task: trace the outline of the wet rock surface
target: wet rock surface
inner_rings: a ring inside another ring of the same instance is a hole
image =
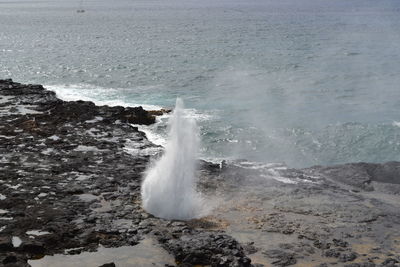
[[[203,185],[214,190],[216,195],[220,194],[226,203],[218,207],[214,215],[225,222],[225,231],[242,243],[254,242],[255,251],[248,254],[254,264],[262,264],[272,266],[399,266],[400,248],[400,195],[397,189],[400,179],[399,162],[390,162],[382,164],[357,163],[325,167],[317,166],[304,169],[291,169],[282,164],[262,165],[239,160],[230,164],[223,164],[217,176],[215,170],[208,173],[203,171],[203,175],[214,175],[215,186]]]
[[[87,101],[62,101],[52,92],[39,85],[25,85],[6,80],[0,81],[0,266],[29,266],[28,259],[59,253],[74,255],[86,251],[95,251],[100,244],[105,247],[135,246],[145,238],[152,237],[163,248],[175,257],[176,265],[183,266],[201,265],[224,266],[400,266],[400,162],[390,162],[383,164],[355,163],[327,167],[317,166],[305,169],[291,169],[282,164],[256,164],[245,161],[214,163],[201,161],[198,173],[200,177],[199,189],[216,209],[207,217],[186,222],[158,219],[141,209],[140,188],[142,176],[151,159],[162,153],[162,148],[151,143],[134,124],[148,125],[155,122],[155,116],[170,112],[169,110],[147,112],[140,107],[134,108],[99,106]],[[114,266],[111,260],[104,262],[104,266]]]
[[[56,253],[78,254],[83,251],[95,251],[99,244],[106,247],[136,245],[146,236],[153,236],[182,264],[221,264],[225,266],[248,266],[251,262],[244,254],[242,247],[232,237],[219,233],[193,229],[183,222],[174,222],[157,219],[142,210],[140,200],[140,186],[142,177],[151,156],[161,152],[161,148],[149,142],[144,134],[130,124],[142,124],[147,125],[155,122],[155,116],[170,112],[166,110],[148,112],[139,107],[131,108],[100,106],[88,101],[63,101],[57,98],[55,94],[39,85],[27,85],[15,83],[10,80],[0,80],[0,266],[29,266],[26,260]]]

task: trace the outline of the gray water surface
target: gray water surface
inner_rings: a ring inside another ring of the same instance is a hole
[[[141,104],[172,107],[177,96],[181,96],[199,122],[203,139],[202,156],[208,158],[242,158],[263,162],[284,162],[293,167],[360,161],[380,162],[400,159],[400,114],[400,2],[396,0],[331,0],[241,0],[197,1],[187,0],[153,1],[120,0],[66,1],[57,0],[43,1],[0,1],[0,77],[28,83],[41,83],[49,86],[63,98],[70,99],[82,98],[100,103],[132,105]],[[165,120],[152,131],[165,136]],[[77,13],[77,9],[85,9],[85,13]]]

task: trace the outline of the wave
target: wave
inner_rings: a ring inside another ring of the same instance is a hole
[[[141,106],[147,110],[157,110],[165,108],[159,105],[144,104],[125,96],[134,89],[118,88],[110,88],[81,83],[79,84],[64,84],[46,85],[45,87],[50,90],[55,92],[60,99],[67,101],[74,101],[81,100],[94,102],[97,105],[104,105],[130,107]],[[133,125],[141,131],[145,133],[150,142],[163,147],[167,144],[167,123],[171,115],[169,114],[165,114],[157,117],[156,124],[147,126],[145,125]],[[209,121],[216,116],[208,113],[203,113],[193,108],[187,108],[185,111],[185,117],[194,119],[199,122]],[[139,90],[143,91],[145,89],[142,88]]]
[[[167,127],[168,129],[167,123],[171,116],[171,114],[165,114],[161,116],[158,116],[156,120],[156,124],[152,125],[134,125],[141,131],[145,133],[148,140],[157,145],[165,147],[167,140]],[[214,116],[208,114],[202,113],[195,109],[185,109],[185,113],[184,117],[192,119],[199,123],[206,121],[211,120]]]
[[[155,130],[156,126],[152,125],[149,126],[145,125],[133,125],[137,127],[138,127],[139,130],[145,133],[148,140],[154,144],[164,147],[167,143],[167,137],[166,133],[160,133]]]
[[[282,162],[292,167],[306,167],[314,165],[328,165],[362,161],[369,162],[380,162],[399,159],[400,144],[399,139],[400,121],[393,121],[379,124],[359,123],[345,123],[329,124],[324,127],[312,129],[305,127],[287,127],[278,128],[274,125],[260,124],[255,127],[243,127],[236,117],[225,116],[223,112],[215,111],[203,111],[193,108],[185,109],[185,115],[196,120],[201,130],[201,135],[203,143],[200,150],[200,157],[215,163],[225,160],[246,159],[250,161],[257,161],[266,164],[270,162]],[[159,109],[163,106],[147,103],[146,97],[157,103],[168,103],[168,100],[158,101],[162,99],[170,99],[169,95],[157,95],[156,99],[150,93],[146,94],[142,88],[137,93],[135,88],[128,89],[124,88],[109,88],[85,84],[51,85],[46,87],[55,92],[59,98],[66,100],[83,100],[92,101],[99,105],[141,106],[146,109]],[[156,145],[166,146],[168,128],[167,124],[170,114],[157,117],[156,124],[148,126],[136,125],[141,131],[145,133],[149,140]],[[266,167],[253,164],[250,168]],[[137,94],[139,98],[134,98]]]
[[[393,121],[392,126],[399,127],[400,127],[400,122],[398,121]]]
[[[161,106],[157,105],[146,104],[135,102],[128,100],[122,100],[120,92],[127,90],[124,88],[109,88],[103,87],[87,84],[71,84],[69,85],[63,84],[61,85],[46,85],[45,87],[50,90],[55,92],[58,97],[63,100],[70,101],[75,101],[79,100],[90,101],[94,102],[97,105],[102,105],[117,106],[130,107],[141,106],[145,109],[150,110],[157,110],[162,108]]]

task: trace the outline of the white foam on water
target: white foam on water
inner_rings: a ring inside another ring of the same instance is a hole
[[[132,155],[153,155],[158,154],[161,150],[161,148],[160,147],[148,146],[142,146],[144,145],[140,142],[133,141],[129,140],[127,140],[124,145],[124,146],[123,150]]]
[[[269,179],[273,179],[282,183],[289,184],[295,184],[299,183],[299,179],[295,179],[287,177],[282,176],[280,172],[280,171],[287,170],[288,168],[285,164],[281,163],[268,163],[256,162],[246,161],[243,161],[239,162],[233,162],[232,164],[239,167],[247,169],[250,169],[259,172],[260,177],[266,178]]]
[[[5,195],[1,194],[0,195],[0,200],[5,200],[7,197]]]
[[[145,133],[148,140],[154,144],[159,145],[165,147],[167,143],[167,134],[164,132],[157,131],[157,128],[161,126],[161,127],[166,125],[170,119],[173,113],[168,113],[156,117],[156,123],[152,125],[143,125],[133,124],[133,126],[138,127],[139,130]],[[194,120],[197,122],[210,120],[215,117],[209,114],[201,113],[195,109],[185,109],[185,113],[183,116],[186,118]]]
[[[76,101],[78,100],[91,101],[98,105],[120,106],[127,107],[134,107],[141,106],[147,110],[161,110],[163,107],[156,105],[129,102],[119,98],[120,96],[119,92],[129,90],[125,88],[108,88],[86,84],[72,84],[70,85],[47,85],[46,88],[55,92],[59,98],[68,101]],[[133,125],[146,134],[146,137],[153,143],[165,147],[167,142],[166,133],[162,132],[156,130],[159,125],[165,125],[166,121],[168,121],[172,114],[164,114],[164,115],[156,117],[157,123],[149,126],[143,125]],[[195,109],[185,109],[185,117],[199,121],[206,121],[215,117],[215,115],[200,112]],[[85,122],[90,123],[95,123],[102,120],[104,118],[98,117],[94,119]],[[138,88],[138,90],[143,90],[143,88]]]
[[[58,97],[63,100],[70,101],[84,100],[85,101],[91,101],[98,105],[119,106],[128,107],[132,107],[141,106],[147,110],[158,110],[162,108],[161,106],[145,104],[129,102],[116,98],[115,97],[115,92],[127,90],[123,88],[108,88],[86,84],[72,84],[70,85],[46,85],[45,87],[50,90],[55,92]],[[92,96],[101,96],[107,100],[94,97]]]
[[[284,164],[280,163],[266,163],[258,162],[245,161],[234,164],[243,168],[250,169],[287,169],[287,168]]]
[[[182,100],[178,98],[176,102],[176,106],[169,122],[170,126],[169,138],[166,146],[164,155],[149,169],[143,182],[141,190],[143,206],[148,212],[158,217],[169,219],[178,219],[185,220],[203,216],[206,212],[203,200],[201,196],[195,189],[197,178],[195,175],[196,164],[199,142],[198,129],[195,120],[186,116]]]
[[[400,127],[400,122],[398,121],[393,121],[392,125],[396,127]]]
[[[200,112],[196,109],[188,109],[184,110],[186,111],[184,116],[188,118],[194,119],[198,122],[207,121],[216,118],[216,115],[212,115],[207,113],[202,113]]]
[[[159,145],[165,147],[167,143],[167,138],[161,134],[157,133],[154,128],[156,126],[151,125],[147,126],[148,125],[134,125],[132,126],[138,127],[139,131],[141,131],[145,133],[148,140],[154,144]]]
[[[262,174],[259,176],[266,178],[271,178],[280,182],[287,184],[297,184],[298,182],[288,178],[276,175],[268,175]]]

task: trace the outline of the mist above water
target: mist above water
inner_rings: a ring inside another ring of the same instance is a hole
[[[182,99],[177,98],[176,105],[173,114],[169,122],[170,128],[169,139],[165,149],[165,153],[148,172],[142,184],[142,197],[143,207],[150,213],[160,218],[185,220],[199,217],[204,213],[203,200],[195,188],[197,179],[195,175],[196,163],[196,157],[198,152],[199,144],[198,129],[195,120],[186,116]]]

